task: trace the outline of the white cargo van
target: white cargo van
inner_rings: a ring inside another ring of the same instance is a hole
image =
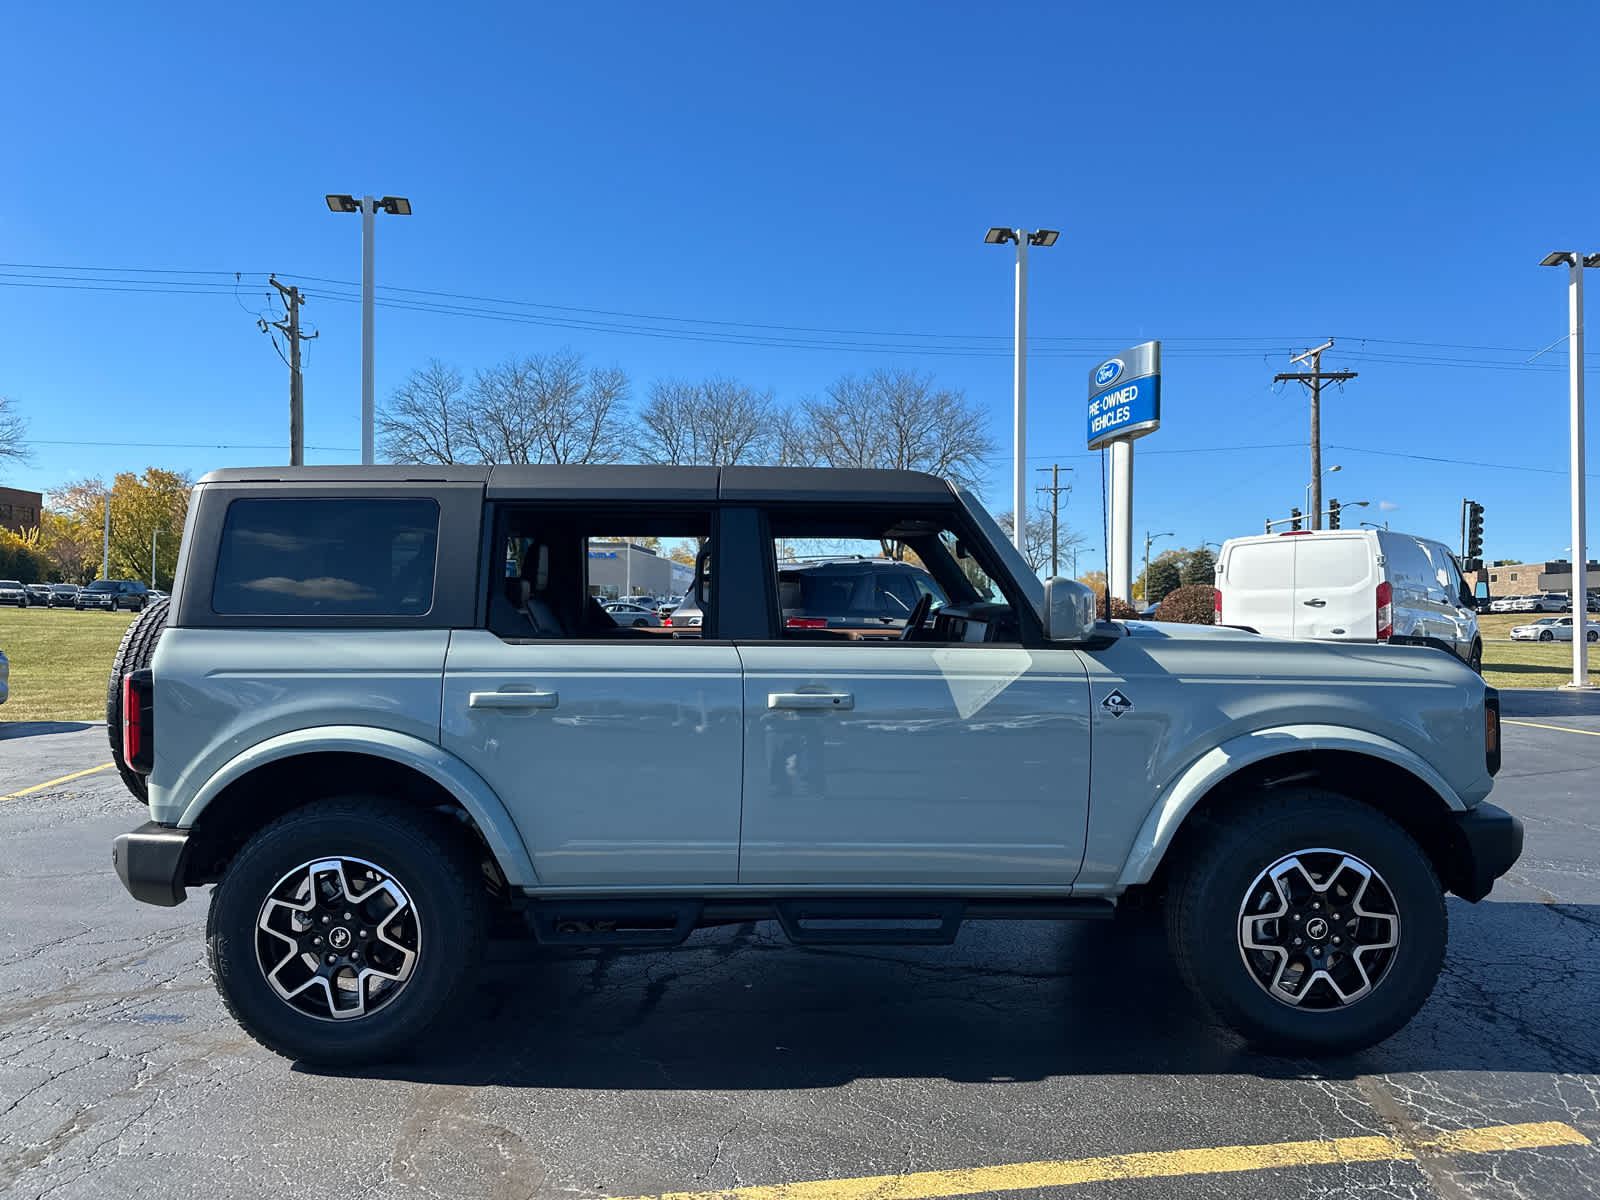
[[[1470,591],[1464,587],[1457,562],[1443,543],[1399,532],[1362,529],[1354,530],[1288,532],[1230,539],[1223,545],[1216,569],[1216,624],[1251,628],[1262,634],[1284,638],[1432,644],[1452,652],[1478,670],[1481,666],[1482,644]]]

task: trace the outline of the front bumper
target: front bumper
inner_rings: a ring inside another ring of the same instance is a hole
[[[1524,833],[1522,822],[1507,811],[1488,803],[1481,804],[1454,817],[1458,837],[1455,874],[1449,889],[1466,900],[1476,902],[1488,895],[1496,879],[1502,876],[1516,863],[1523,849]]]
[[[136,899],[146,903],[168,907],[182,903],[187,897],[183,883],[185,859],[188,848],[188,831],[148,822],[134,830],[120,835],[113,840],[112,857],[117,874],[130,894]]]

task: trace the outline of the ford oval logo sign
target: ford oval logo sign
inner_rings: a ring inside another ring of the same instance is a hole
[[[1094,379],[1096,387],[1105,387],[1115,382],[1121,374],[1125,366],[1121,359],[1113,359],[1102,364],[1095,373]]]

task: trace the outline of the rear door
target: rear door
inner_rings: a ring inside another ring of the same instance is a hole
[[[500,797],[517,824],[543,887],[704,886],[737,881],[743,732],[741,667],[733,645],[715,640],[715,604],[705,638],[677,639],[670,628],[620,626],[590,598],[586,543],[655,538],[665,553],[709,542],[710,504],[575,502],[559,497],[548,502],[504,503],[495,509],[485,628],[453,631],[445,667],[441,721],[443,746],[477,771]]]
[[[1294,635],[1293,610],[1295,575],[1295,537],[1274,537],[1269,539],[1245,540],[1229,546],[1223,559],[1218,588],[1222,591],[1222,619],[1224,624],[1248,627],[1268,636],[1289,637]]]
[[[1370,539],[1358,531],[1347,534],[1333,533],[1286,539],[1295,543],[1295,595],[1292,607],[1295,638],[1326,640],[1370,640],[1376,638],[1376,565]]]

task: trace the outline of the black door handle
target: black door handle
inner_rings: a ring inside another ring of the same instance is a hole
[[[1318,598],[1305,601],[1304,604],[1308,606],[1317,607],[1325,607],[1326,601],[1322,599]]]

